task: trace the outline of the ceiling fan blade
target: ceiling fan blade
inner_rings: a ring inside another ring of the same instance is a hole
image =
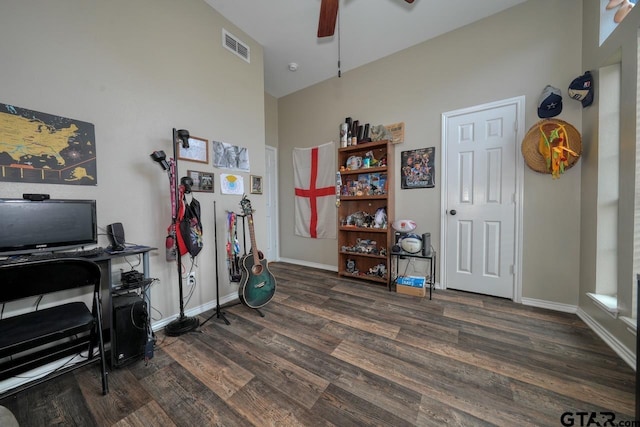
[[[317,36],[320,38],[321,37],[333,36],[335,29],[336,21],[337,17],[339,0],[322,0],[319,19],[318,30]]]
[[[405,0],[407,3],[412,4],[414,1],[415,0]]]

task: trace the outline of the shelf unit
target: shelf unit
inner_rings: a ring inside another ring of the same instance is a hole
[[[361,279],[388,285],[391,275],[390,249],[393,243],[393,232],[390,226],[394,216],[394,202],[393,195],[394,183],[392,170],[393,164],[393,145],[387,140],[362,143],[338,149],[338,169],[341,173],[342,182],[338,215],[338,275]],[[347,169],[347,160],[353,157],[365,158],[370,151],[377,162],[370,167],[360,167],[356,169]],[[375,217],[377,209],[386,208],[387,219],[385,228],[374,228],[371,223],[371,216]],[[368,213],[366,225],[360,222],[361,216],[357,212]],[[384,274],[376,273],[380,271],[379,266],[384,266]],[[355,265],[356,273],[352,270],[351,265]],[[382,182],[382,185],[367,185]],[[384,166],[377,165],[384,160]]]

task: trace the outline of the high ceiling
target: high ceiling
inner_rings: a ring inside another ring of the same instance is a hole
[[[339,28],[332,37],[317,39],[317,31],[321,0],[204,0],[212,7],[263,46],[264,54],[265,92],[277,98],[284,96],[319,82],[338,75],[338,60],[340,56],[342,73],[504,10],[527,0],[416,0],[412,5],[402,0],[339,0]],[[298,64],[298,70],[293,72],[288,69],[290,63]]]

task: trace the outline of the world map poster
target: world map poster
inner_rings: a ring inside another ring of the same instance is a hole
[[[93,124],[0,103],[0,181],[36,183],[83,185],[97,185],[95,138],[95,132]]]

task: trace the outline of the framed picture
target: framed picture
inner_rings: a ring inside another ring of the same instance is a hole
[[[401,160],[401,189],[430,188],[436,187],[434,179],[435,173],[435,147],[426,148],[406,151],[402,151]]]
[[[192,191],[197,192],[214,192],[214,174],[210,172],[204,172],[191,170],[187,170],[187,176],[193,180],[193,184]]]
[[[208,140],[201,138],[190,136],[188,140],[189,142],[189,148],[183,148],[181,144],[179,144],[178,149],[178,153],[177,155],[178,159],[208,164],[209,160],[209,153]]]
[[[262,184],[262,177],[260,176],[254,175],[250,175],[250,185],[251,191],[250,189],[251,194],[261,194],[263,193]]]

